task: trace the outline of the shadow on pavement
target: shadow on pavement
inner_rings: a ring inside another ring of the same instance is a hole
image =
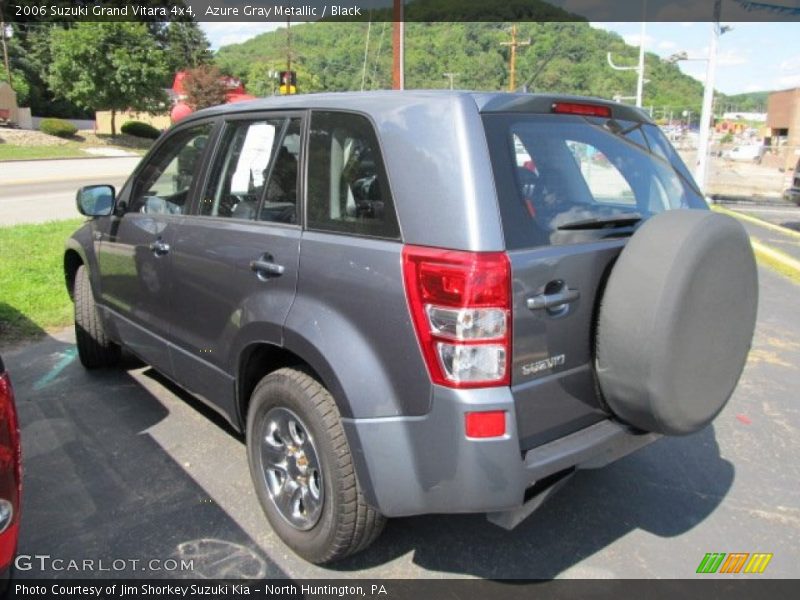
[[[21,578],[153,577],[272,578],[287,577],[228,515],[146,431],[168,415],[164,406],[123,369],[140,365],[128,357],[122,369],[87,372],[79,365],[74,345],[50,338],[14,353],[7,361],[15,387],[22,435],[24,496],[19,555],[43,554],[65,560],[61,563],[48,562],[43,570],[39,562],[31,561],[32,568],[17,571]],[[80,565],[84,559],[96,561],[88,572],[69,568],[70,559]],[[191,568],[180,570],[181,561],[192,561]],[[24,368],[36,362],[36,369]]]
[[[800,232],[800,221],[788,221],[786,222],[782,222],[781,224],[782,226],[795,231]]]
[[[661,537],[678,536],[693,528],[710,515],[721,502],[731,487],[734,477],[733,464],[721,458],[712,426],[690,437],[664,439],[604,469],[580,472],[536,512],[513,531],[505,531],[489,523],[483,515],[429,516],[393,520],[389,522],[383,535],[369,551],[332,567],[344,572],[379,565],[411,551],[414,563],[427,570],[488,578],[551,578],[559,576],[582,560],[602,550],[634,530],[640,529]],[[623,573],[576,572],[577,577],[621,577]]]
[[[114,573],[46,571],[21,573],[22,577],[108,576],[220,577],[279,578],[298,575],[284,573],[204,490],[146,431],[169,414],[160,401],[124,370],[142,366],[129,357],[121,370],[87,372],[77,363],[74,346],[51,338],[15,353],[10,366],[38,362],[36,369],[20,369],[20,377],[14,377],[23,439],[25,493],[20,554],[43,554],[70,559],[192,559],[194,570],[185,572],[130,569]],[[428,516],[390,520],[383,535],[369,550],[322,570],[313,570],[314,576],[357,576],[360,569],[381,567],[406,554],[412,553],[415,565],[432,572],[497,579],[518,578],[550,578],[564,574],[582,577],[621,576],[625,573],[584,572],[578,563],[638,529],[666,539],[684,534],[706,519],[728,494],[734,479],[733,464],[721,458],[713,426],[691,437],[664,439],[602,470],[579,472],[565,487],[515,530],[508,532],[488,523],[483,515]],[[242,440],[222,418],[149,368],[144,374],[172,392],[236,439]],[[281,545],[276,552],[290,552]]]
[[[23,339],[35,339],[44,337],[46,333],[42,328],[12,306],[4,302],[0,301],[0,351],[5,352],[11,349]]]

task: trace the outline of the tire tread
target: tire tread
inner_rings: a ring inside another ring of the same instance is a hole
[[[120,347],[108,338],[97,308],[93,294],[87,268],[82,264],[76,272],[74,288],[74,314],[76,341],[80,362],[88,369],[92,369],[112,366],[118,362],[120,357]]]

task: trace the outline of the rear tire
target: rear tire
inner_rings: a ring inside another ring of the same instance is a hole
[[[85,266],[81,265],[76,272],[74,288],[74,314],[76,341],[79,358],[85,368],[90,369],[113,366],[118,362],[121,354],[120,346],[110,340],[107,336],[94,299],[88,272]]]
[[[320,564],[336,561],[368,547],[380,535],[386,519],[365,502],[354,468],[351,454],[336,404],[328,391],[309,374],[294,368],[282,368],[264,377],[253,391],[247,418],[247,451],[251,475],[258,498],[274,531],[294,551],[309,562]]]

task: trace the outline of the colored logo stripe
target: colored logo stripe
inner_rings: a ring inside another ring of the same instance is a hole
[[[773,556],[773,553],[753,553],[744,572],[747,573],[763,573]]]
[[[716,573],[726,555],[725,553],[707,553],[701,562],[697,569],[696,573]]]
[[[737,574],[741,572],[744,566],[744,573],[756,574],[763,573],[773,556],[773,553],[731,553],[726,555],[726,553],[706,553],[695,572],[702,574],[714,574],[718,572],[721,574]]]
[[[739,573],[744,565],[750,553],[730,553],[721,568],[720,573]]]

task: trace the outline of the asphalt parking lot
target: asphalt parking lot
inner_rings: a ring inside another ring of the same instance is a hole
[[[33,561],[22,577],[334,577],[627,578],[691,578],[706,552],[767,552],[775,554],[762,577],[798,577],[800,561],[800,412],[797,403],[800,384],[800,319],[797,314],[798,285],[760,268],[761,293],[756,338],[745,373],[732,400],[713,425],[692,436],[662,440],[602,470],[581,472],[540,510],[511,533],[489,524],[482,515],[430,516],[392,520],[377,543],[366,552],[326,569],[308,565],[292,554],[271,531],[252,492],[243,443],[218,417],[148,368],[129,358],[122,369],[87,374],[77,360],[70,330],[4,353],[17,393],[24,457],[24,503],[19,554],[48,555],[51,559]],[[169,559],[193,560],[190,570],[167,570]],[[95,560],[89,570],[67,570],[70,561]]]

